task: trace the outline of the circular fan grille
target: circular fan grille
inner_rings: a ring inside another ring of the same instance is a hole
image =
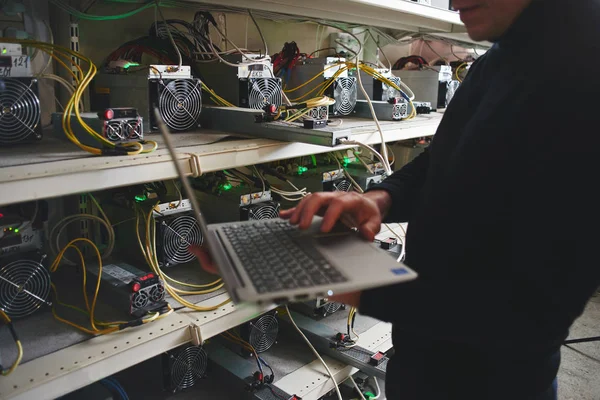
[[[279,206],[274,204],[268,204],[264,205],[259,205],[249,210],[248,215],[248,220],[258,220],[271,219],[279,217]]]
[[[273,78],[258,78],[250,80],[249,86],[249,108],[262,110],[266,105],[271,104],[278,106],[282,105],[282,89],[280,80]]]
[[[249,323],[250,325],[249,343],[253,346],[255,350],[259,353],[266,351],[274,344],[277,338],[278,330],[278,321],[276,316],[272,314],[267,314],[262,316],[255,321]]]
[[[382,101],[387,101],[392,98],[401,98],[402,96],[400,92],[396,89],[384,83],[382,83],[382,87],[383,91],[382,96]],[[401,79],[399,77],[391,76],[393,77],[388,77],[388,79],[399,87],[400,87],[400,83]]]
[[[204,349],[198,346],[189,346],[179,353],[175,358],[171,368],[171,385],[176,390],[180,390],[188,388],[192,386],[206,373],[207,361],[207,355]]]
[[[353,77],[348,78],[344,77],[336,78],[334,85],[334,98],[336,102],[333,106],[336,114],[345,115],[349,115],[354,109],[357,98],[357,94],[356,79]]]
[[[351,190],[352,186],[352,184],[347,180],[342,180],[338,182],[333,183],[334,191],[350,192],[349,191]]]
[[[132,300],[133,306],[136,308],[144,308],[148,303],[149,299],[147,293],[143,291],[138,291],[140,292],[135,293]]]
[[[121,141],[127,138],[122,125],[120,121],[111,121],[106,124],[105,128],[106,136],[110,141]]]
[[[397,120],[399,120],[407,117],[408,115],[408,104],[404,102],[405,103],[400,103],[394,104],[392,114],[392,119]]]
[[[162,223],[164,230],[163,241],[164,253],[166,260],[169,264],[180,264],[192,261],[196,257],[187,250],[190,245],[201,245],[203,240],[200,228],[193,216],[180,216],[168,222],[164,221]]]
[[[159,284],[158,284],[152,288],[150,292],[150,297],[153,302],[157,302],[163,300],[165,295],[165,291],[163,286]]]
[[[323,312],[326,314],[330,314],[334,313],[339,310],[342,306],[342,304],[341,303],[331,302],[323,306]]]
[[[141,120],[127,120],[124,125],[125,133],[126,137],[132,139],[137,139],[142,137],[142,127]]]
[[[25,139],[32,134],[35,134],[35,129],[40,121],[40,104],[38,98],[32,89],[32,87],[36,81],[32,79],[29,85],[15,79],[0,79],[0,142],[5,144],[18,142]]]
[[[446,106],[448,106],[448,105],[454,96],[454,95],[456,91],[459,87],[460,86],[460,82],[456,80],[451,80],[453,81],[448,82],[447,86],[446,99]]]
[[[179,131],[189,129],[196,126],[201,112],[202,105],[200,81],[193,79],[178,79],[169,82],[166,86],[161,80],[162,89],[159,100],[159,107],[160,115],[171,129]]]
[[[41,307],[42,304],[47,303],[47,299],[50,291],[50,275],[46,268],[39,262],[31,260],[19,260],[8,264],[0,268],[0,306],[11,318],[20,318],[31,314]]]
[[[321,106],[310,109],[308,113],[308,117],[312,119],[318,119],[322,120],[324,119],[328,119],[328,107],[326,106]]]

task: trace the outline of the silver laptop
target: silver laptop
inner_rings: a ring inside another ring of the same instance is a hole
[[[363,240],[352,230],[345,228],[326,234],[319,232],[321,218],[316,218],[309,230],[302,231],[282,219],[275,219],[214,224],[207,224],[203,217],[200,207],[186,176],[177,160],[176,152],[169,132],[157,109],[154,109],[156,121],[174,162],[186,195],[189,199],[205,240],[206,245],[231,297],[234,302],[253,302],[257,303],[299,301],[390,285],[415,279],[417,274],[395,260],[374,244]]]

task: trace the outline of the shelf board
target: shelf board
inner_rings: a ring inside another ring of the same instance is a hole
[[[167,150],[161,145],[162,141],[159,135],[149,135],[148,139],[159,141],[159,149],[152,153],[138,156],[108,157],[90,156],[69,143],[53,138],[48,138],[34,145],[0,149],[0,205],[22,202],[142,183],[176,178],[177,174]],[[199,131],[176,135],[178,158],[186,174],[211,172],[231,168],[309,155],[329,152],[333,148],[302,143],[293,143],[257,138],[246,139],[212,131]],[[410,121],[383,123],[386,142],[434,135],[443,114],[433,113],[429,115],[420,116]],[[373,123],[367,124],[361,123],[362,127],[352,132],[352,139],[369,144],[379,143],[381,139]],[[334,149],[345,149],[353,146],[338,146]],[[348,124],[357,119],[347,118]]]
[[[302,17],[309,17],[356,24],[419,32],[423,31],[458,32],[465,30],[457,12],[442,9],[406,0],[305,0],[301,2],[293,0],[222,0],[218,2],[214,0],[189,0],[189,2],[215,4],[225,6],[274,12]]]
[[[280,379],[273,385],[287,393],[297,394],[305,400],[316,400],[322,397],[333,389],[333,383],[325,369],[319,360],[315,360]],[[384,352],[388,350],[392,347],[391,338],[391,324],[380,322],[376,322],[370,328],[360,333],[359,345],[364,348],[371,351],[380,351]],[[335,378],[338,385],[356,373],[358,369],[334,359],[326,355],[321,354],[323,359],[331,370]],[[327,318],[333,317],[337,319],[338,313],[345,316],[348,313],[342,313],[338,312],[319,322],[329,324]],[[364,316],[360,316],[360,319],[364,319],[376,321]],[[335,321],[332,325],[339,327],[340,324]],[[367,323],[372,324],[372,322],[367,321]]]
[[[95,337],[32,360],[19,366],[15,372],[9,376],[0,379],[0,399],[53,399],[73,391],[174,348],[192,341],[190,326],[197,326],[203,341],[226,330],[243,323],[275,307],[274,305],[263,307],[246,304],[237,305],[227,304],[221,308],[208,312],[192,312],[181,310],[163,319],[144,325],[103,336]],[[203,301],[197,305],[207,307],[220,303],[228,297],[225,293]],[[48,338],[41,333],[36,339],[38,344],[23,343],[26,352],[28,344],[41,347]]]

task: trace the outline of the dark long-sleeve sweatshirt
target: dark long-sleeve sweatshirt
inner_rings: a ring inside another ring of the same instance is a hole
[[[422,337],[496,350],[518,346],[528,351],[555,351],[566,336],[570,325],[582,312],[587,301],[600,284],[600,60],[600,5],[596,0],[542,0],[533,2],[491,50],[477,60],[446,111],[432,142],[426,151],[374,189],[387,191],[394,202],[387,218],[388,222],[408,222],[406,263],[421,275],[413,282],[365,292],[361,299],[360,312],[394,323],[394,329],[411,332]]]

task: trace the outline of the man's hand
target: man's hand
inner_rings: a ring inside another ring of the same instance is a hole
[[[288,220],[293,224],[298,225],[300,229],[306,229],[310,226],[315,215],[323,216],[321,227],[321,232],[330,232],[335,225],[339,221],[358,229],[364,239],[373,242],[375,235],[379,232],[383,217],[391,205],[391,197],[386,191],[374,191],[366,194],[359,194],[355,192],[323,192],[311,194],[306,197],[294,208],[280,212],[280,217]]]
[[[202,268],[206,271],[213,274],[218,274],[218,271],[209,253],[203,248],[195,245],[191,245],[188,249],[189,252],[195,255],[200,263]]]

